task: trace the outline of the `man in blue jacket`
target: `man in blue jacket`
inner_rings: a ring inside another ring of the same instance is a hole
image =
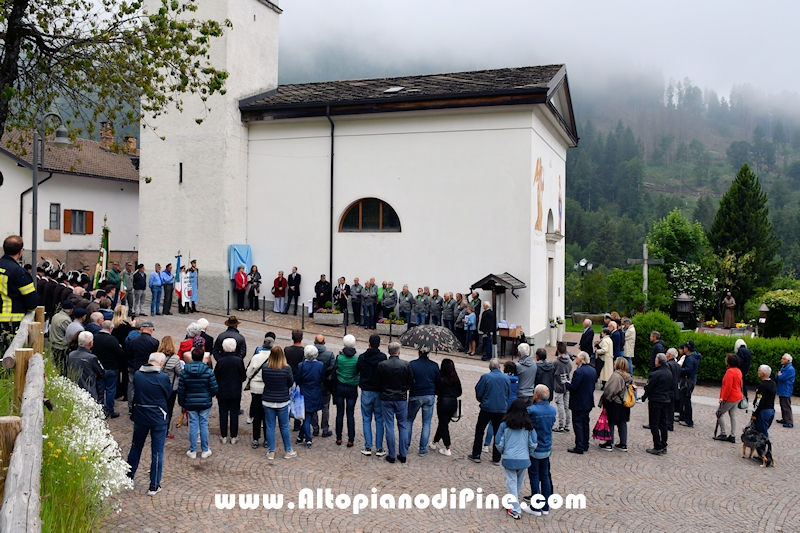
[[[575,435],[575,446],[567,451],[571,453],[582,454],[589,451],[589,418],[590,412],[594,405],[594,389],[598,376],[594,368],[589,365],[589,355],[582,351],[577,356],[575,362],[577,367],[573,374],[572,381],[564,383],[570,393],[569,407],[572,413],[572,418]]]
[[[536,433],[537,439],[537,447],[531,458],[531,465],[528,469],[529,478],[531,487],[531,497],[524,498],[532,505],[522,510],[538,516],[549,513],[548,499],[552,493],[552,485],[549,460],[552,450],[552,429],[555,423],[557,413],[556,408],[549,403],[550,391],[546,385],[540,384],[534,387],[534,404],[528,407],[527,410]],[[541,495],[544,500],[530,501],[535,495]]]
[[[410,364],[414,378],[414,385],[409,392],[407,423],[408,436],[407,441],[410,445],[413,431],[413,425],[418,411],[422,409],[422,428],[419,447],[419,455],[424,457],[428,452],[427,446],[429,442],[431,423],[435,402],[435,396],[436,384],[440,375],[439,365],[429,359],[428,355],[431,350],[423,345],[418,351],[418,359],[411,361]]]
[[[796,373],[792,363],[793,358],[790,354],[786,353],[782,357],[781,362],[782,366],[776,377],[777,385],[777,392],[781,409],[782,419],[777,421],[786,428],[793,428],[793,418],[791,402],[791,398],[794,386]]]
[[[476,398],[480,403],[480,410],[476,426],[472,453],[467,457],[473,462],[480,463],[483,436],[487,426],[491,422],[494,434],[496,435],[506,410],[510,391],[510,379],[500,370],[501,364],[496,357],[489,361],[490,372],[482,375],[475,387]],[[492,460],[498,466],[502,457],[499,450],[493,445]]]
[[[701,354],[696,351],[696,347],[693,341],[689,340],[684,344],[680,346],[681,353],[685,356],[680,375],[679,387],[680,411],[679,422],[688,427],[693,427],[693,419],[692,398],[693,390],[697,380],[697,375],[701,358]]]
[[[161,298],[163,287],[163,283],[161,275],[161,267],[159,263],[155,263],[155,272],[152,272],[150,276],[148,285],[151,290],[151,305],[150,312],[152,316],[160,315]]]
[[[133,398],[133,419],[134,425],[132,442],[127,461],[132,469],[128,475],[133,480],[137,469],[148,432],[151,436],[151,453],[150,482],[148,495],[152,496],[161,491],[160,481],[162,476],[164,447],[168,428],[167,414],[168,410],[167,401],[172,392],[172,387],[167,374],[160,373],[166,357],[163,353],[156,352],[150,355],[148,362],[137,371],[132,379],[135,383],[135,390]]]
[[[212,399],[218,392],[218,385],[213,371],[209,366],[202,362],[205,351],[199,347],[194,347],[191,353],[192,361],[186,365],[179,378],[178,403],[187,410],[189,417],[189,429],[190,449],[186,454],[192,459],[196,458],[197,447],[198,425],[201,439],[201,457],[205,459],[212,454],[208,444],[208,424],[210,409],[212,405]]]

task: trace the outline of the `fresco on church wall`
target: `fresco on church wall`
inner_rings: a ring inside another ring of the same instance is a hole
[[[544,177],[544,171],[541,157],[537,158],[533,184],[537,192],[537,217],[534,226],[534,230],[541,233],[542,232],[543,210]]]
[[[558,179],[558,226],[557,233],[561,234],[562,232],[563,203],[562,198],[562,192],[561,177],[559,174]]]

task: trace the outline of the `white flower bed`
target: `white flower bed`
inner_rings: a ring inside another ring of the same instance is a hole
[[[92,473],[93,496],[102,502],[125,489],[133,489],[133,481],[126,475],[131,468],[122,457],[120,448],[104,419],[102,408],[86,391],[67,378],[57,376],[52,379],[50,396],[57,409],[73,404],[69,424],[56,430],[55,440],[63,442],[65,447],[85,459],[90,466]]]

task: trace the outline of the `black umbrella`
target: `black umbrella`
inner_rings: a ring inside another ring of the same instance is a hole
[[[455,352],[462,348],[461,344],[450,330],[444,327],[431,325],[424,325],[414,327],[404,333],[399,339],[403,346],[419,349],[426,346],[432,352]]]

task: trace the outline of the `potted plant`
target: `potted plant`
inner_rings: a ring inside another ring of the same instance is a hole
[[[395,312],[391,312],[388,319],[380,318],[376,324],[376,333],[383,335],[389,335],[391,325],[391,333],[398,336],[406,331],[406,324],[405,320],[401,318],[397,318],[397,314]]]
[[[706,327],[711,328],[716,328],[719,322],[716,319],[712,318],[712,319],[705,322]]]
[[[563,318],[559,316],[556,317],[557,331],[558,331],[557,335],[557,339],[558,343],[563,341],[563,336],[565,332],[565,322]]]
[[[557,342],[558,332],[558,324],[555,318],[549,318],[549,337],[548,344],[551,346],[555,346]]]
[[[334,306],[331,301],[326,303],[324,308],[320,308],[315,311],[313,319],[315,324],[326,325],[331,325],[338,326],[343,324],[344,320],[344,315],[341,311],[338,306]]]

